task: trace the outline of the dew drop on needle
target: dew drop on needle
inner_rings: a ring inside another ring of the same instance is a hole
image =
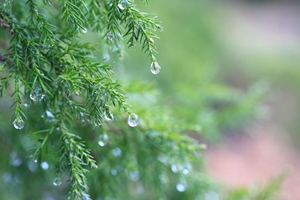
[[[56,186],[60,186],[62,182],[60,177],[58,177],[53,180],[53,185]]]
[[[22,118],[23,117],[20,117],[18,118],[13,121],[13,125],[16,129],[20,129],[24,128],[25,123],[24,122]]]
[[[152,74],[158,74],[161,70],[161,68],[159,64],[155,61],[151,63],[150,72],[151,70]]]
[[[42,91],[40,87],[39,86],[35,88],[33,92],[31,92],[30,97],[31,100],[36,101],[41,101],[45,96],[45,95]]]
[[[129,115],[128,120],[128,125],[132,127],[136,127],[138,125],[139,119],[138,115],[133,113]]]

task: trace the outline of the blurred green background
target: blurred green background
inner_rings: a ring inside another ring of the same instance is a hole
[[[143,7],[142,2],[137,2],[140,8],[150,13],[155,13],[159,16],[158,20],[162,22],[164,29],[163,33],[158,33],[160,39],[155,41],[159,51],[158,60],[162,68],[160,75],[154,76],[146,70],[148,61],[138,48],[129,51],[129,55],[125,56],[125,72],[137,77],[158,83],[158,87],[165,93],[172,95],[172,99],[167,99],[178,106],[185,97],[186,104],[191,103],[193,108],[193,117],[197,119],[197,114],[203,107],[197,108],[200,104],[195,103],[203,101],[208,102],[210,94],[222,98],[234,98],[228,90],[235,87],[241,92],[245,92],[259,82],[259,87],[269,86],[267,95],[262,102],[269,112],[268,118],[285,130],[294,138],[294,145],[299,146],[300,135],[298,133],[300,126],[298,122],[300,116],[298,103],[300,100],[299,83],[300,39],[299,41],[300,29],[299,15],[300,4],[296,1],[213,1],[197,0],[181,1],[177,0],[171,1],[162,1],[152,0],[149,7]],[[223,83],[231,88],[224,87]],[[227,90],[222,94],[222,89]]]

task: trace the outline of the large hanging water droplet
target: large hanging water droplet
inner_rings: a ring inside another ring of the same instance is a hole
[[[43,170],[45,170],[45,171],[49,169],[49,164],[48,163],[44,161],[45,162],[43,162],[40,164]]]
[[[186,186],[183,184],[179,183],[176,185],[176,189],[180,192],[184,192],[186,190]]]
[[[22,129],[23,128],[25,124],[22,118],[23,117],[20,117],[16,119],[13,121],[13,126],[17,129]]]
[[[130,4],[129,3],[127,0],[120,0],[120,2],[118,4],[119,9],[123,10],[129,7]]]
[[[99,134],[98,145],[102,147],[103,147],[107,145],[109,141],[109,138],[107,134],[101,134],[100,136]]]
[[[53,185],[56,186],[60,186],[62,183],[61,178],[59,177],[55,178],[53,181]]]
[[[108,110],[104,112],[104,117],[106,121],[111,121],[115,118],[114,117],[111,111],[109,110]]]
[[[136,127],[138,125],[139,119],[138,115],[133,113],[129,115],[128,120],[128,125],[132,127]]]
[[[161,68],[159,64],[155,61],[151,63],[150,71],[154,74],[158,74],[161,70]]]
[[[41,101],[45,96],[45,95],[42,91],[40,87],[38,85],[38,88],[37,86],[33,92],[31,92],[30,97],[33,101]]]

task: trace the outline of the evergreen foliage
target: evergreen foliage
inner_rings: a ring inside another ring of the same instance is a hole
[[[0,53],[1,69],[0,93],[1,91],[0,150],[7,153],[0,155],[1,167],[0,171],[4,184],[0,184],[0,199],[66,199],[77,200],[102,199],[205,199],[209,192],[216,189],[203,171],[202,150],[206,147],[184,133],[202,132],[198,125],[172,117],[175,111],[183,108],[172,109],[172,105],[160,104],[158,100],[165,98],[155,87],[147,82],[132,79],[119,81],[114,78],[114,71],[107,59],[100,59],[98,54],[104,54],[109,51],[116,52],[122,59],[124,47],[134,47],[137,43],[150,59],[152,73],[157,74],[161,70],[156,57],[157,53],[154,43],[156,32],[163,29],[153,16],[139,11],[132,0],[66,0],[62,1],[6,0],[0,4],[1,48]],[[224,124],[230,124],[235,117],[227,117],[232,109],[239,118],[255,113],[251,110],[263,93],[250,93],[250,98],[241,95],[237,98],[223,102],[226,97],[231,95],[230,90],[225,90],[226,94],[218,93],[218,89],[209,94],[210,88],[206,86],[207,98],[221,104],[222,109],[211,104],[204,104],[209,111],[213,110],[213,116],[211,121],[200,120],[205,132],[216,131]],[[85,33],[97,40],[97,44],[86,42]],[[148,0],[143,0],[144,4],[148,5]],[[211,112],[206,112],[205,119]],[[14,123],[9,127],[5,124]],[[10,110],[5,109],[10,106]]]

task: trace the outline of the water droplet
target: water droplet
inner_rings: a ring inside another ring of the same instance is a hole
[[[186,186],[180,183],[179,183],[176,185],[176,189],[180,192],[184,192],[186,190]]]
[[[107,145],[108,144],[109,138],[107,134],[101,134],[100,136],[99,134],[98,145],[102,147],[103,147]]]
[[[98,169],[98,166],[95,164],[91,164],[91,167],[94,169]]]
[[[45,96],[44,92],[43,94],[41,89],[38,85],[38,88],[37,86],[33,92],[31,92],[30,96],[30,100],[31,99],[34,101],[41,101]]]
[[[183,167],[182,172],[184,174],[188,174],[192,169],[192,165],[189,163],[188,163]]]
[[[139,119],[138,115],[137,115],[133,113],[134,114],[129,115],[128,120],[128,122],[129,126],[134,127],[136,127],[138,125]]]
[[[25,108],[29,108],[30,107],[29,104],[25,103],[23,103],[23,105]]]
[[[111,174],[114,176],[116,176],[118,172],[116,169],[111,169]]]
[[[189,172],[189,170],[188,169],[184,169],[183,172],[183,174],[188,174]]]
[[[82,33],[87,33],[89,31],[85,28],[83,28],[82,31]]]
[[[13,151],[13,152],[10,153],[10,165],[16,167],[17,167],[21,165],[23,161],[19,155],[18,154],[18,153]]]
[[[80,112],[80,119],[81,123],[85,123],[85,117],[83,112]]]
[[[140,176],[139,177],[139,172],[137,171],[132,171],[129,173],[129,177],[131,181],[138,181]]]
[[[102,122],[100,121],[98,121],[94,123],[94,125],[95,127],[102,126]]]
[[[56,130],[59,131],[60,129],[60,127],[56,127]]]
[[[60,186],[62,183],[61,178],[59,177],[55,178],[53,181],[53,185],[56,186]]]
[[[153,44],[154,43],[154,39],[152,37],[151,39],[150,37],[149,42]]]
[[[151,63],[150,71],[154,74],[158,74],[161,70],[161,68],[159,64],[155,61]]]
[[[178,171],[178,169],[176,165],[174,164],[172,164],[171,167],[171,169],[173,173],[177,173]]]
[[[55,117],[54,116],[50,111],[46,110],[46,114],[48,118],[54,119]]]
[[[23,117],[20,117],[16,119],[13,121],[13,126],[17,129],[22,129],[23,128],[25,124],[22,118]]]
[[[38,164],[36,162],[32,161],[28,162],[27,165],[28,169],[32,172],[35,172],[37,170],[38,166]]]
[[[128,1],[126,0],[121,0],[118,4],[119,9],[123,10],[127,8],[128,8],[129,4],[130,5]]]
[[[43,162],[40,164],[43,170],[46,170],[44,171],[48,170],[49,166],[49,164],[48,163],[44,161],[45,162]]]
[[[83,193],[81,197],[82,200],[90,200],[89,195],[85,193]]]
[[[34,159],[34,162],[37,163],[39,161],[36,159]]]
[[[51,111],[46,110],[46,116],[50,119],[47,119],[51,122],[54,122],[55,120],[55,115],[54,117],[53,113],[49,112]]]
[[[116,157],[121,156],[122,152],[120,148],[117,147],[112,150],[112,154]]]
[[[115,118],[114,117],[111,111],[109,110],[108,110],[104,112],[104,117],[106,121],[111,121]]]
[[[107,39],[111,41],[113,41],[115,37],[112,33],[108,32],[106,35]]]

